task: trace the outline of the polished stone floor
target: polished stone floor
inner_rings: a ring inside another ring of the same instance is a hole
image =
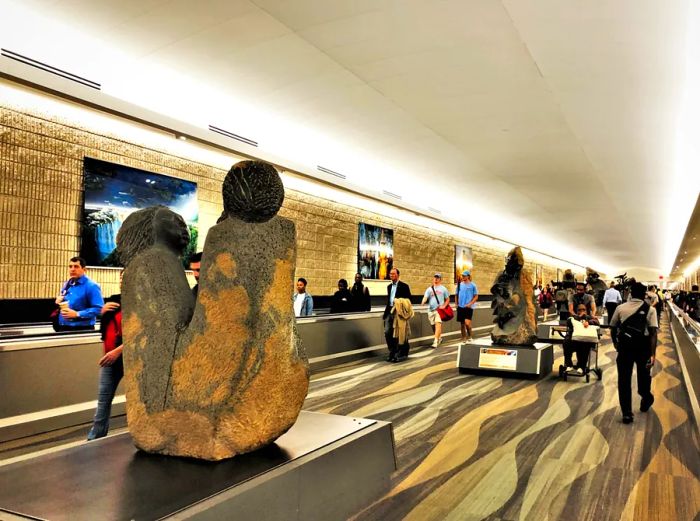
[[[631,520],[700,520],[700,446],[667,321],[664,316],[652,386],[657,400],[649,413],[637,412],[634,424],[623,425],[618,405],[615,354],[606,332],[600,347],[600,365],[603,369],[603,381],[575,379],[563,382],[554,375],[537,381],[460,375],[455,367],[456,346],[415,353],[408,362],[394,366],[372,360],[314,380],[305,409],[392,421],[394,428],[398,466],[390,492],[360,513],[357,520],[413,519],[418,520]],[[561,363],[561,349],[555,350],[555,368]],[[635,394],[635,410],[640,398]]]

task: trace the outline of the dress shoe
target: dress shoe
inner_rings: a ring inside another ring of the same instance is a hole
[[[390,354],[386,359],[387,362],[396,362],[397,360],[397,359],[396,355]]]
[[[625,424],[629,424],[633,422],[634,420],[634,419],[633,415],[623,415],[622,420],[623,423]]]
[[[653,404],[654,402],[654,397],[652,394],[650,400],[647,400],[642,399],[642,401],[640,407],[640,411],[643,412],[647,412]]]

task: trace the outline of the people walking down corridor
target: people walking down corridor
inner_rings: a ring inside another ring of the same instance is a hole
[[[434,348],[438,347],[442,341],[442,320],[437,308],[444,308],[450,305],[450,295],[448,290],[442,284],[442,277],[440,273],[435,273],[433,277],[433,284],[426,289],[423,297],[422,304],[428,303],[429,308],[428,315],[429,322],[434,332],[434,340],[432,344]]]
[[[410,299],[406,298],[395,298],[393,307],[391,312],[393,317],[393,334],[398,346],[398,353],[393,362],[399,362],[407,359],[409,351],[409,340],[411,335],[410,320],[414,315],[414,311]]]
[[[603,306],[607,309],[608,323],[609,324],[614,314],[614,312],[618,305],[622,303],[622,297],[619,291],[615,287],[615,282],[613,281],[605,292],[603,299]]]
[[[297,294],[294,297],[294,309],[296,317],[301,317],[313,315],[313,299],[310,293],[306,291],[307,284],[307,280],[302,277],[297,280],[296,287]]]
[[[457,286],[455,298],[457,306],[457,320],[460,324],[462,342],[472,342],[472,329],[471,325],[474,311],[474,307],[478,299],[478,291],[477,286],[471,281],[471,272],[468,270],[464,270],[461,275],[461,280]]]
[[[390,270],[389,275],[391,282],[387,287],[387,303],[383,315],[383,321],[385,338],[389,352],[387,359],[390,362],[397,362],[399,354],[399,340],[394,334],[394,318],[392,314],[392,309],[394,308],[395,300],[403,298],[410,300],[411,294],[409,285],[399,280],[400,278],[400,270],[394,267]]]
[[[549,284],[547,284],[538,297],[538,306],[542,309],[544,321],[547,321],[548,317],[549,309],[553,306],[554,302],[554,295],[551,288]]]
[[[352,296],[353,310],[357,312],[371,311],[371,301],[369,289],[363,283],[363,277],[360,273],[356,273],[351,291]]]
[[[658,320],[655,308],[644,301],[646,288],[643,284],[635,282],[631,288],[631,296],[630,301],[619,305],[615,311],[610,323],[612,340],[617,353],[618,393],[623,423],[628,424],[634,422],[634,414],[632,410],[631,387],[632,372],[635,365],[637,374],[637,390],[641,398],[640,412],[647,412],[654,402],[654,397],[651,391],[651,369],[654,365],[657,340]]]

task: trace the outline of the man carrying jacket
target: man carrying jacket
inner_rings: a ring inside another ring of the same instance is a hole
[[[400,281],[400,271],[396,268],[392,268],[389,273],[389,277],[392,282],[387,287],[387,294],[388,300],[383,315],[385,339],[389,350],[387,361],[392,362],[399,362],[399,340],[394,335],[394,318],[391,312],[394,305],[394,300],[398,298],[405,298],[410,300],[411,296],[410,287],[405,283]],[[407,355],[408,351],[408,339],[401,347],[401,352]]]

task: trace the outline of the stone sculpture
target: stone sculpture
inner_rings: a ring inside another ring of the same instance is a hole
[[[599,274],[594,269],[586,267],[586,282],[591,289],[592,290],[595,302],[598,309],[602,309],[603,305],[603,299],[607,286],[605,281],[601,280]]]
[[[493,344],[531,346],[537,341],[536,331],[535,308],[532,293],[533,282],[528,272],[523,271],[524,261],[520,247],[516,247],[509,252],[504,270],[497,277],[491,290],[494,297],[492,304],[495,325],[491,334]]]
[[[178,257],[187,243],[187,229],[181,217],[164,207],[146,208],[128,216],[117,238],[119,257],[125,265],[122,290],[125,377],[128,425],[136,446],[148,452],[217,460],[258,449],[274,441],[295,423],[307,393],[309,377],[308,364],[296,331],[291,292],[293,288],[296,256],[295,228],[293,222],[276,215],[285,195],[279,175],[270,164],[245,160],[233,166],[223,183],[224,212],[218,223],[209,230],[203,253],[198,298],[195,303]]]

